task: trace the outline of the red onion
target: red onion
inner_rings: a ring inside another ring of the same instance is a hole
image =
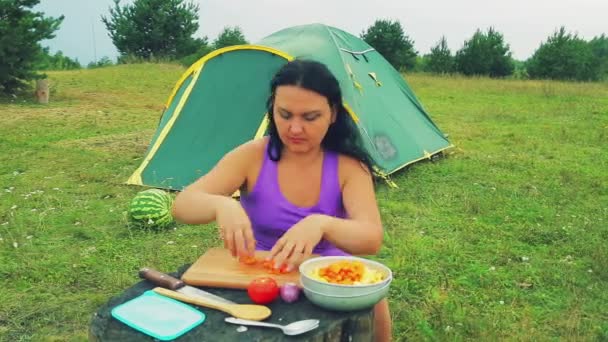
[[[288,303],[292,303],[296,301],[299,297],[300,292],[300,288],[296,284],[292,282],[289,282],[280,287],[280,295],[283,300]]]

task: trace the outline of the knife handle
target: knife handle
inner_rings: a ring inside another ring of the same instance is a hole
[[[173,277],[169,275],[150,268],[145,267],[139,270],[139,277],[146,279],[155,284],[162,287],[173,290],[179,289],[185,285],[183,281]]]

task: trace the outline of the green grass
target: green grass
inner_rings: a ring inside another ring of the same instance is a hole
[[[377,194],[386,230],[386,243],[377,258],[396,271],[390,300],[396,340],[608,340],[608,152],[608,84],[594,84],[437,77],[408,74],[408,82],[431,115],[456,147],[448,151],[442,160],[415,164],[392,177],[399,189],[378,185]],[[147,265],[169,272],[195,260],[208,247],[218,244],[213,226],[179,226],[174,230],[156,233],[133,230],[127,227],[126,212],[130,199],[142,188],[123,185],[143,157],[169,93],[184,69],[173,65],[143,64],[51,73],[51,103],[45,106],[26,101],[0,103],[0,286],[0,341],[54,340],[61,341],[85,341],[92,313],[107,300],[138,281],[137,269]]]

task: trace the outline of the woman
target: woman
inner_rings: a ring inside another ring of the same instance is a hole
[[[248,142],[227,153],[211,171],[189,186],[176,197],[173,210],[174,217],[179,221],[190,224],[203,224],[216,220],[225,246],[235,256],[252,255],[256,249],[270,251],[269,257],[277,268],[285,267],[291,271],[313,253],[324,255],[369,255],[377,253],[382,244],[383,230],[375,196],[371,171],[371,159],[361,145],[357,129],[342,104],[342,96],[338,81],[324,64],[312,61],[294,60],[281,68],[271,82],[271,95],[268,101],[269,136]],[[387,300],[383,299],[375,308],[377,342],[391,340],[391,323]],[[241,192],[241,202],[230,197],[239,188]]]

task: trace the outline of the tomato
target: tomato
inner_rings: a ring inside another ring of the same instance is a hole
[[[247,290],[249,296],[254,303],[261,304],[267,304],[275,300],[279,296],[280,289],[277,283],[273,278],[269,277],[260,277],[255,279],[248,285]]]

